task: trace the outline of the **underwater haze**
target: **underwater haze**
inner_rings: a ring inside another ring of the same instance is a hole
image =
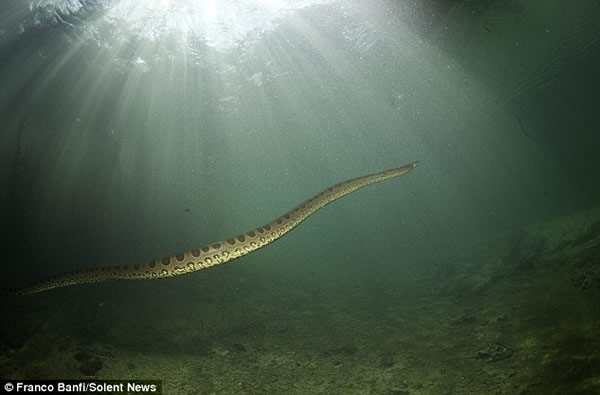
[[[361,189],[317,212],[283,238],[232,263],[169,279],[78,284],[29,295],[0,297],[3,321],[0,333],[0,379],[162,379],[164,394],[313,394],[509,394],[594,393],[600,390],[600,307],[600,125],[597,114],[600,107],[600,5],[599,1],[521,0],[372,0],[246,0],[232,1],[150,0],[16,0],[3,5],[0,15],[0,209],[3,255],[0,288],[18,288],[53,276],[111,265],[132,265],[201,248],[269,223],[320,191],[339,182],[420,161],[409,173]]]

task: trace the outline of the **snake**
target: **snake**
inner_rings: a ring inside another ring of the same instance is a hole
[[[0,289],[1,295],[26,295],[63,287],[79,284],[94,283],[112,280],[151,280],[181,276],[232,261],[258,250],[281,238],[321,208],[363,187],[408,173],[418,165],[419,161],[414,161],[404,166],[386,170],[347,180],[328,187],[271,222],[239,235],[184,252],[162,258],[134,264],[97,266],[59,274],[30,283],[20,287]]]

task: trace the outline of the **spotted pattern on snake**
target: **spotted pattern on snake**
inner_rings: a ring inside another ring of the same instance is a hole
[[[195,249],[147,262],[127,265],[111,265],[89,268],[57,275],[17,288],[0,289],[0,294],[7,295],[26,295],[77,284],[92,283],[113,280],[150,280],[180,276],[232,261],[266,246],[285,235],[318,210],[330,203],[357,190],[366,186],[408,173],[418,165],[419,161],[415,161],[402,167],[391,169],[344,181],[329,187],[292,209],[273,221],[245,233]]]

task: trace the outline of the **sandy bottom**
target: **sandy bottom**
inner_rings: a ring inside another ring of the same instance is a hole
[[[600,394],[600,210],[593,210],[522,229],[482,244],[462,246],[440,262],[406,273],[380,273],[363,282],[358,277],[339,278],[336,286],[312,273],[286,275],[284,271],[269,276],[230,265],[187,279],[144,283],[112,283],[67,288],[28,297],[3,299],[0,341],[0,377],[6,379],[37,379],[44,378],[161,379],[166,394]]]

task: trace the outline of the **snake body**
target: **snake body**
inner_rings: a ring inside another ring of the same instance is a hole
[[[110,280],[150,280],[180,276],[229,262],[266,246],[285,235],[318,210],[330,203],[338,199],[368,185],[406,174],[417,166],[418,160],[407,165],[347,180],[332,186],[322,191],[271,222],[240,235],[198,248],[174,255],[138,264],[122,265],[109,265],[84,269],[60,274],[17,288],[1,289],[0,293],[7,295],[25,295],[77,284],[100,282]]]

